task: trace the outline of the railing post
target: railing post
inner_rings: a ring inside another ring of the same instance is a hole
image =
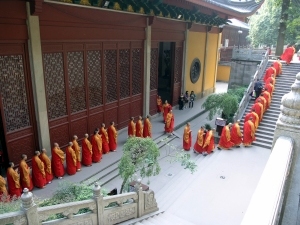
[[[97,222],[98,225],[103,225],[104,223],[104,211],[103,200],[103,196],[101,194],[101,189],[100,185],[96,182],[93,191],[93,197],[96,203]]]
[[[30,225],[39,225],[39,218],[37,209],[37,205],[34,203],[33,199],[33,195],[26,187],[23,191],[23,193],[21,196],[22,205],[21,206],[21,210],[23,210],[25,212],[27,220],[27,224]]]
[[[138,199],[138,218],[143,216],[144,212],[144,194],[142,190],[142,187],[139,187],[138,191],[137,189]]]

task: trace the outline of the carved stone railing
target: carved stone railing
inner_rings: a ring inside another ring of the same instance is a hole
[[[257,69],[251,80],[250,84],[248,86],[247,90],[246,90],[242,99],[239,105],[238,109],[233,118],[233,121],[235,121],[242,118],[242,116],[244,113],[246,108],[249,103],[250,99],[252,98],[251,95],[253,91],[255,82],[259,77],[259,80],[262,76],[268,63],[268,52],[266,51],[264,55],[263,54],[261,62],[257,67]]]
[[[265,49],[261,49],[243,48],[239,48],[235,46],[232,51],[232,59],[237,60],[257,61],[261,61],[261,57],[265,54],[266,50]]]
[[[282,205],[283,200],[284,198],[287,178],[289,174],[293,156],[293,151],[294,143],[293,139],[289,137],[282,136],[277,139],[269,159],[266,165],[262,175],[255,191],[253,195],[247,210],[243,219],[241,225],[277,225],[279,221]]]
[[[158,210],[154,192],[150,190],[148,191],[142,191],[141,187],[135,192],[133,192],[117,195],[105,197],[101,196],[101,187],[96,183],[93,192],[93,199],[62,204],[38,208],[34,202],[32,193],[25,189],[21,197],[22,203],[21,210],[18,212],[8,213],[0,215],[0,224],[3,225],[11,224],[18,225],[35,225],[42,224],[61,225],[74,224],[97,225],[109,225],[119,223],[131,219],[140,217]],[[61,214],[65,217],[61,219],[49,220],[50,217],[56,214]],[[90,212],[74,215],[81,209],[89,209]],[[115,206],[109,207],[110,203],[116,203]],[[42,221],[48,220],[46,223]]]

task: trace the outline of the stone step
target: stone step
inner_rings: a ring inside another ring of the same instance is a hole
[[[256,142],[261,143],[263,143],[267,145],[272,145],[273,141],[273,136],[272,139],[266,138],[260,136],[256,136]]]
[[[264,143],[260,143],[260,142],[255,141],[251,144],[253,145],[264,148],[271,150],[272,146],[272,145]]]
[[[265,129],[264,127],[258,127],[257,131],[256,129],[256,134],[259,135],[265,135],[269,137],[274,135],[274,129],[273,131]]]

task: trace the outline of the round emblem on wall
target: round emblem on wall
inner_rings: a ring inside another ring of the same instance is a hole
[[[196,83],[198,80],[200,76],[201,67],[201,63],[199,59],[197,58],[196,58],[192,61],[190,71],[190,78],[192,83]]]

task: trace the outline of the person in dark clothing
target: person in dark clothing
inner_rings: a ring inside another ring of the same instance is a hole
[[[193,108],[193,104],[196,97],[196,94],[195,96],[194,91],[191,91],[191,93],[189,99],[189,108]]]
[[[263,84],[262,83],[258,78],[254,85],[255,96],[255,100],[259,97],[262,91],[263,88]]]
[[[179,108],[179,110],[183,110],[184,104],[184,97],[185,96],[181,95],[178,100]]]

